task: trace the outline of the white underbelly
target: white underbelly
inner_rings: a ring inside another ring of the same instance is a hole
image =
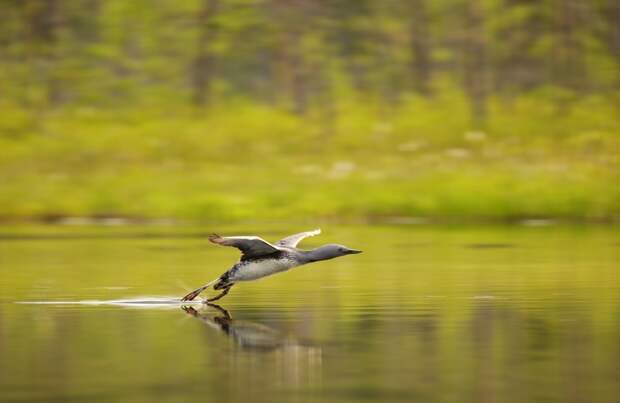
[[[288,259],[279,259],[277,260],[265,260],[247,263],[240,267],[238,269],[231,279],[233,282],[240,281],[249,281],[254,280],[280,272],[285,271],[297,265],[295,261]]]

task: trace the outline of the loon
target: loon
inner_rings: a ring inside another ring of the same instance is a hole
[[[217,300],[225,296],[236,282],[250,281],[288,270],[294,267],[310,263],[334,258],[350,254],[357,254],[362,252],[337,244],[328,244],[309,251],[303,250],[297,248],[298,243],[305,238],[321,234],[320,228],[315,230],[295,234],[282,239],[274,244],[268,242],[257,236],[242,236],[224,237],[214,234],[208,236],[209,241],[218,245],[235,247],[242,252],[240,261],[216,279],[182,297],[182,301],[192,301],[202,292],[212,285],[215,290],[223,290],[220,294],[204,301],[206,303]]]

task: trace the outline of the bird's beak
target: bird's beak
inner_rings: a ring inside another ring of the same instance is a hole
[[[350,254],[358,254],[363,252],[361,250],[349,249],[348,249],[347,253]]]

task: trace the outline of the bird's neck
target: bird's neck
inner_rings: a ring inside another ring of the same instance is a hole
[[[319,248],[307,251],[300,251],[301,253],[300,260],[301,264],[303,264],[315,262],[323,260],[324,260],[328,259],[321,253],[320,248]]]

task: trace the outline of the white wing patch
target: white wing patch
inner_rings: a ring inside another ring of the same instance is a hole
[[[316,229],[314,230],[300,233],[289,236],[277,242],[275,246],[296,247],[299,242],[305,238],[315,236],[321,233],[321,229]]]

